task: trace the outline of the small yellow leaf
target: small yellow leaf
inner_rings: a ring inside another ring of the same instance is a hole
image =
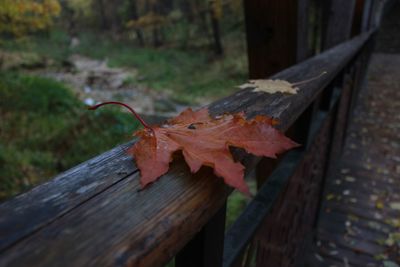
[[[258,80],[250,80],[249,83],[244,84],[238,87],[242,89],[250,87],[254,87],[253,93],[254,92],[263,92],[273,94],[278,92],[285,93],[293,94],[297,94],[298,88],[293,86],[292,84],[286,81],[282,80],[275,80],[267,79],[265,80],[262,79]]]
[[[326,196],[326,200],[329,200],[327,201],[334,199],[335,197],[335,195],[331,193]]]
[[[319,78],[327,73],[326,70],[319,75],[306,80],[294,83],[291,83],[287,81],[278,79],[272,80],[274,79],[264,79],[250,80],[249,82],[239,86],[238,87],[242,89],[249,88],[254,88],[252,92],[263,92],[273,94],[278,92],[292,94],[297,94],[299,88],[296,86],[311,82]]]
[[[359,221],[359,219],[356,215],[350,214],[348,214],[347,218],[352,221]]]
[[[377,201],[376,201],[375,205],[377,209],[383,209],[384,208],[384,204],[383,201],[379,200]]]
[[[400,202],[394,202],[390,203],[390,208],[394,210],[400,210]]]
[[[396,170],[396,173],[400,174],[400,165],[397,165],[396,168],[395,172]]]
[[[393,227],[400,228],[400,219],[390,219],[386,222],[389,224],[393,226]]]
[[[345,176],[345,180],[348,182],[355,182],[356,180],[354,177],[350,176]]]
[[[389,257],[385,254],[381,253],[382,254],[378,254],[374,255],[374,259],[380,261],[385,260]]]

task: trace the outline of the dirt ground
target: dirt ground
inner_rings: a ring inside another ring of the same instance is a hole
[[[121,101],[135,108],[136,111],[145,115],[155,115],[163,117],[174,116],[186,107],[171,100],[169,91],[156,91],[131,82],[137,75],[136,69],[109,67],[106,60],[100,60],[92,59],[79,55],[72,55],[68,60],[68,67],[57,70],[42,69],[35,73],[39,75],[55,79],[68,85],[83,102],[88,105],[106,101]]]

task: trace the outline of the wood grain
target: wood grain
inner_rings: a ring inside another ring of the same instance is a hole
[[[0,242],[1,246],[0,266],[160,266],[173,257],[191,238],[222,206],[231,190],[223,184],[222,179],[214,177],[210,169],[204,168],[195,175],[191,175],[186,166],[180,159],[171,164],[170,172],[144,190],[139,189],[139,173],[132,160],[124,151],[131,143],[116,148],[78,166],[39,186],[28,192],[0,205]],[[231,96],[213,103],[209,108],[213,115],[229,112],[245,111],[249,118],[261,113],[272,116],[282,121],[277,127],[284,131],[296,120],[314,99],[345,65],[351,61],[370,36],[369,32],[300,64],[285,70],[273,77],[297,82],[317,75],[324,71],[329,72],[320,79],[302,86],[299,93],[294,95],[255,93],[250,89],[244,89]]]
[[[246,34],[248,51],[249,67],[249,75],[251,79],[259,79],[276,73],[308,57],[308,9],[308,0],[299,0],[295,1],[289,0],[282,0],[278,1],[270,0],[251,0],[249,1],[244,1],[246,28]]]

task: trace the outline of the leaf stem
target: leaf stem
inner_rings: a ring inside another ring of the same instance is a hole
[[[328,73],[326,72],[328,71],[323,71],[322,73],[317,76],[314,77],[309,79],[294,83],[292,83],[292,86],[297,86],[302,84],[307,83],[320,78],[322,76]]]
[[[135,112],[133,108],[132,108],[126,104],[121,102],[113,101],[108,101],[110,102],[105,102],[92,106],[88,107],[89,110],[95,110],[100,107],[104,105],[113,104],[122,106],[128,109],[140,122],[144,127],[148,129],[153,130],[139,115]]]

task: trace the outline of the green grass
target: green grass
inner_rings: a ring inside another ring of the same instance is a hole
[[[69,39],[63,31],[53,31],[47,36],[36,36],[24,41],[5,41],[1,44],[3,49],[16,51],[33,52],[45,57],[50,58],[58,65],[72,54],[76,53],[100,60],[107,59],[110,66],[115,67],[125,67],[136,68],[138,72],[137,79],[128,81],[132,83],[141,84],[156,90],[167,90],[171,92],[175,100],[189,104],[200,104],[204,99],[213,100],[229,94],[238,89],[234,87],[244,82],[247,76],[247,65],[244,44],[237,35],[227,36],[225,41],[226,57],[214,57],[212,51],[206,49],[184,50],[177,48],[146,48],[138,47],[127,41],[114,41],[110,38],[90,32],[80,33],[80,45],[73,49],[69,49]]]
[[[6,39],[0,41],[0,47],[5,50],[9,51],[20,52],[31,52],[36,53],[41,56],[54,60],[56,64],[60,64],[63,60],[67,59],[71,52],[68,47],[69,45],[69,38],[64,31],[53,31],[46,35],[41,34],[16,40],[12,39]]]
[[[93,47],[94,40],[86,36],[82,41],[81,45],[77,48],[76,52],[91,57],[101,59],[107,58],[110,66],[121,67],[130,67],[138,69],[140,81],[138,82],[157,90],[168,90],[173,92],[176,99],[189,103],[195,102],[199,99],[206,98],[216,99],[235,90],[234,86],[242,83],[246,78],[246,66],[244,54],[230,57],[220,58],[214,58],[209,51],[200,51],[172,49],[162,48],[158,49],[150,48],[140,48],[124,43],[117,44],[109,40],[101,40],[96,43],[100,44]]]
[[[251,198],[236,190],[229,195],[227,201],[226,229],[227,231],[229,228],[244,210],[249,202],[250,202]],[[257,188],[255,178],[253,173],[252,175],[246,178],[246,182],[248,185],[251,193],[255,195],[257,191],[256,186]]]
[[[49,178],[102,152],[128,140],[132,131],[139,125],[134,121],[130,115],[114,109],[106,109],[94,112],[88,111],[72,94],[65,86],[53,80],[7,72],[0,74],[0,200],[18,193],[47,180]]]

